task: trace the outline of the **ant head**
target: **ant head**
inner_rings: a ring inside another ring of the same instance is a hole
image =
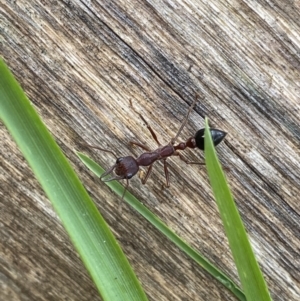
[[[138,172],[139,168],[139,167],[135,159],[131,156],[126,156],[128,157],[121,157],[117,159],[114,170],[116,174],[124,179],[129,179],[131,178]]]
[[[129,179],[133,177],[138,171],[139,167],[135,159],[131,156],[126,156],[128,157],[123,157],[117,158],[116,163],[104,173],[101,175],[100,179],[105,182],[108,182],[114,180]],[[105,179],[105,177],[113,173],[114,171],[115,175],[107,179]]]
[[[211,134],[213,143],[214,143],[214,146],[216,146],[223,140],[227,133],[223,131],[216,129],[210,129]],[[195,135],[196,144],[199,149],[204,150],[204,133],[205,129],[200,129]]]

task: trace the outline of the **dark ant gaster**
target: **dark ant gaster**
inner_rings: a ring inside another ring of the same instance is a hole
[[[166,180],[166,186],[169,187],[169,174],[166,161],[168,157],[177,156],[187,164],[199,164],[203,165],[205,163],[191,162],[184,158],[178,151],[188,148],[192,149],[197,148],[204,151],[204,128],[197,131],[195,135],[187,139],[186,142],[182,142],[176,145],[175,142],[184,127],[193,108],[199,96],[197,95],[180,127],[175,137],[166,145],[162,146],[153,130],[144,118],[140,114],[140,117],[145,123],[153,138],[159,146],[156,150],[152,151],[146,146],[141,143],[133,141],[129,142],[141,148],[146,152],[142,153],[136,160],[133,156],[117,157],[112,151],[100,148],[100,147],[89,145],[86,146],[98,149],[113,154],[117,159],[115,164],[104,173],[101,175],[100,179],[105,182],[124,179],[126,180],[126,186],[123,193],[122,198],[123,199],[129,184],[128,179],[132,178],[139,170],[140,166],[149,166],[149,167],[141,184],[145,184],[151,173],[154,161],[162,160],[164,164],[164,169]],[[216,129],[210,129],[211,134],[214,145],[216,146],[223,140],[226,135],[226,132]],[[103,179],[114,172],[115,175],[107,179]]]

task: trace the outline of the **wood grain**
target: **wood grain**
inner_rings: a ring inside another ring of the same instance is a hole
[[[74,153],[74,149],[84,151],[107,168],[115,161],[110,155],[82,148],[81,143],[94,143],[113,150],[119,155],[139,154],[141,150],[129,147],[128,142],[133,139],[145,142],[152,148],[156,146],[137,112],[143,115],[157,133],[161,141],[168,142],[175,134],[195,94],[199,93],[201,98],[180,138],[184,140],[204,125],[203,116],[208,115],[211,125],[229,132],[224,143],[218,147],[219,158],[230,170],[227,174],[237,204],[274,300],[300,300],[300,218],[300,175],[300,123],[300,1],[201,0],[171,1],[21,1],[0,1],[0,52],[79,175],[121,244],[148,295],[150,300],[236,300],[229,292],[183,254],[130,208],[124,204],[122,214],[118,209],[118,198],[82,165]],[[0,256],[0,300],[101,300],[44,193],[4,126],[1,123]],[[238,277],[211,192],[205,169],[198,166],[186,166],[176,158],[170,161],[171,185],[170,189],[162,189],[164,178],[162,166],[159,162],[147,184],[143,186],[137,177],[131,181],[130,190],[181,236],[237,282]],[[203,155],[198,151],[184,154],[191,160],[203,160]],[[135,110],[130,109],[130,100]]]

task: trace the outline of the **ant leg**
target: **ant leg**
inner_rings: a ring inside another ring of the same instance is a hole
[[[156,142],[159,145],[157,146],[161,146],[161,144],[158,140],[157,136],[151,127],[148,123],[143,117],[141,114],[136,112],[133,106],[132,101],[130,98],[129,101],[131,109],[135,111],[135,113],[137,113],[146,125],[146,126],[150,132],[153,138]],[[138,146],[140,146],[139,144]]]
[[[139,115],[140,117],[146,125],[146,126],[150,132],[153,138],[156,142],[158,145],[159,146],[161,146],[161,144],[158,140],[157,136],[151,127],[148,123],[143,117],[140,113]]]
[[[119,214],[122,214],[123,209],[124,197],[129,185],[129,182],[127,178],[126,179],[126,185],[123,192],[121,199],[121,200],[118,201],[118,210]]]
[[[127,178],[126,179],[126,185],[122,195],[121,201],[122,200],[123,202],[124,198],[124,197],[129,185],[129,182]]]
[[[174,155],[179,156],[179,158],[187,164],[204,165],[206,164],[203,162],[197,162],[189,161],[180,154],[178,153],[174,153]],[[229,173],[230,169],[230,168],[226,166],[224,166],[223,169],[224,171],[228,171]]]
[[[144,185],[148,179],[152,171],[153,164],[152,163],[149,167],[145,176],[143,180],[142,178],[142,184]]]
[[[174,155],[178,156],[181,160],[187,164],[194,164],[201,165],[205,165],[205,163],[203,162],[198,162],[190,161],[185,158],[179,153],[175,152]]]
[[[199,95],[197,94],[196,93],[195,98],[193,102],[189,108],[188,112],[181,125],[175,137],[171,139],[171,145],[174,145],[176,140],[180,134],[182,130],[186,124],[188,120],[188,118],[195,104],[199,98]]]
[[[141,148],[146,151],[150,152],[151,151],[150,148],[149,148],[143,144],[139,142],[133,141],[129,141],[130,145],[135,145]]]
[[[81,144],[79,144],[86,147],[98,149],[98,150],[110,153],[116,158],[117,158],[116,154],[112,151],[110,150],[104,149],[94,145],[90,145],[85,143]]]
[[[164,161],[164,169],[166,180],[166,187],[168,188],[170,186],[169,181],[169,172],[167,167],[168,165],[166,159],[162,160]]]

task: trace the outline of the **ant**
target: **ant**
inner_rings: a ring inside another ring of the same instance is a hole
[[[175,137],[167,144],[163,146],[159,141],[154,131],[145,119],[139,114],[140,117],[146,125],[152,136],[158,145],[157,149],[153,151],[143,144],[135,141],[130,141],[130,145],[135,145],[146,151],[136,158],[131,156],[121,157],[117,157],[114,152],[96,146],[85,144],[86,146],[98,149],[102,151],[110,153],[116,157],[116,163],[100,176],[100,180],[105,182],[124,179],[126,180],[126,186],[123,193],[122,200],[129,185],[129,181],[139,170],[141,166],[149,166],[149,167],[141,184],[145,184],[151,174],[153,163],[159,160],[162,160],[164,165],[164,170],[166,181],[166,187],[169,187],[169,174],[167,166],[167,158],[173,156],[177,156],[187,164],[197,164],[202,165],[205,163],[193,162],[189,161],[182,156],[179,152],[188,148],[192,149],[197,148],[204,151],[204,128],[197,131],[195,135],[187,139],[186,142],[182,142],[176,145],[175,142],[186,124],[189,116],[199,96],[196,95],[195,99],[191,105],[186,116],[183,121]],[[216,146],[223,140],[227,133],[217,129],[210,129],[213,143]],[[107,179],[104,178],[114,172],[115,175]]]

